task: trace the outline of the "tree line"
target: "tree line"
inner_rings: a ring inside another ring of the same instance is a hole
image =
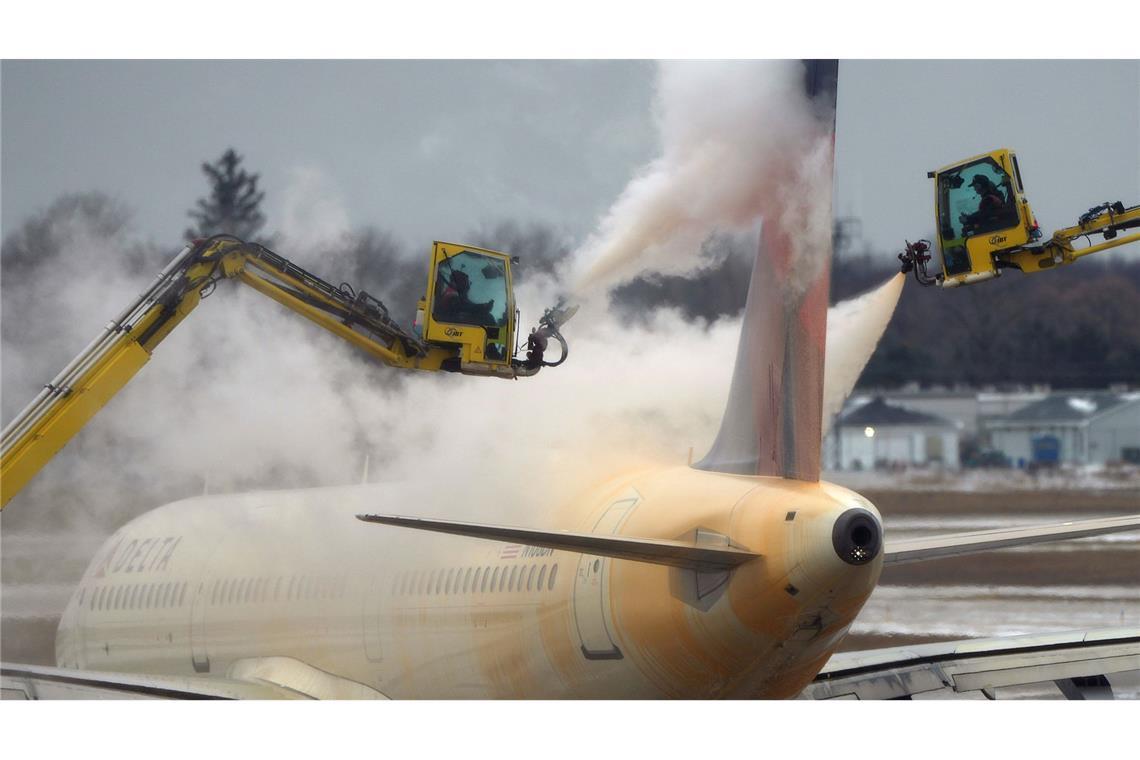
[[[1091,388],[1140,383],[1140,256],[1128,250],[1121,256],[1085,260],[1061,270],[1028,276],[1012,271],[995,281],[944,291],[908,281],[894,317],[860,381],[860,387],[894,387],[914,382],[922,386],[1021,386],[1047,384],[1055,388]],[[751,244],[730,236],[713,236],[699,252],[705,265],[689,276],[646,275],[613,289],[610,308],[631,321],[647,319],[656,308],[676,308],[692,320],[710,321],[739,314],[744,306],[753,252]],[[423,258],[406,249],[393,235],[375,227],[366,227],[325,245],[336,248],[336,261],[349,270],[337,274],[381,299],[400,322],[409,320],[426,281]],[[61,249],[61,220],[82,219],[94,235],[114,236],[127,226],[130,214],[119,204],[97,192],[65,196],[2,240],[3,288],[16,287]],[[193,224],[184,231],[187,239],[224,232],[272,245],[273,238],[260,237],[266,221],[259,175],[243,168],[243,157],[231,148],[215,161],[201,164],[209,189],[187,213]],[[473,244],[512,253],[523,260],[515,279],[522,283],[530,273],[550,274],[573,251],[573,241],[549,225],[506,220],[471,231],[467,239]],[[838,255],[831,268],[833,303],[871,289],[898,271],[893,252]],[[170,251],[134,244],[121,253],[144,272],[161,263]],[[299,265],[316,267],[329,250],[296,252]],[[836,224],[837,248],[847,248],[844,224]],[[6,327],[20,321],[17,314],[3,314]]]

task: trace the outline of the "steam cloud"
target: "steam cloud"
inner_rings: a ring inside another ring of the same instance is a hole
[[[688,62],[661,65],[658,80],[658,118],[663,147],[662,155],[642,170],[617,200],[571,265],[571,280],[577,294],[611,286],[647,272],[684,274],[701,265],[695,254],[713,232],[738,233],[755,229],[759,217],[766,216],[785,230],[794,231],[793,251],[796,261],[796,284],[808,283],[823,259],[819,254],[830,237],[830,139],[802,92],[802,70],[797,62]]]
[[[366,455],[370,460],[370,480],[422,484],[425,512],[436,516],[540,524],[544,513],[575,494],[580,485],[640,465],[687,462],[690,446],[698,458],[713,440],[723,407],[739,334],[738,317],[707,322],[688,320],[676,309],[661,309],[632,324],[599,307],[583,311],[567,328],[573,355],[565,365],[518,383],[452,375],[410,375],[384,369],[338,340],[236,283],[225,283],[158,348],[150,364],[5,511],[5,523],[44,529],[47,514],[73,529],[108,530],[156,503],[137,504],[134,497],[172,499],[198,493],[359,483]],[[799,88],[796,64],[671,64],[661,67],[660,100],[663,156],[632,181],[593,235],[558,275],[538,270],[517,287],[524,324],[534,323],[570,273],[586,296],[645,271],[686,272],[701,265],[700,246],[712,233],[754,234],[758,215],[776,209],[811,242],[831,232],[826,202],[809,189],[831,169]],[[50,271],[40,266],[17,289],[5,288],[5,301],[21,293],[4,333],[4,420],[151,277],[121,252],[139,247],[127,227],[106,235],[74,215],[53,221],[61,250]],[[343,239],[345,216],[327,179],[309,170],[295,173],[274,247],[337,283],[339,260],[304,261],[298,253],[321,246],[308,230],[324,229],[326,251]],[[810,158],[794,167],[780,163],[792,144]],[[96,286],[88,275],[97,268],[101,275]],[[411,314],[393,314],[407,324]]]

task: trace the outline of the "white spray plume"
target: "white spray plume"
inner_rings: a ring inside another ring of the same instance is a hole
[[[837,304],[829,310],[826,343],[826,364],[823,401],[823,432],[825,436],[868,362],[893,315],[905,282],[905,275],[897,274],[881,285],[857,297]]]
[[[288,172],[279,213],[281,235],[297,248],[314,248],[345,237],[350,231],[347,209],[339,190],[324,171],[314,166],[295,167]]]
[[[582,484],[638,464],[685,463],[691,446],[699,457],[712,441],[724,406],[740,328],[739,318],[696,324],[672,310],[660,310],[635,326],[601,307],[580,313],[566,329],[573,353],[565,365],[516,382],[448,375],[401,374],[378,366],[336,339],[236,283],[224,283],[157,351],[139,377],[102,412],[20,498],[48,498],[51,483],[69,483],[96,510],[113,510],[131,482],[178,482],[192,494],[207,477],[212,491],[357,483],[364,457],[371,456],[371,479],[422,483],[437,516],[541,522],[544,507],[571,497]],[[796,185],[830,171],[797,81],[795,64],[669,64],[660,76],[664,156],[625,191],[590,244],[571,262],[574,272],[593,271],[600,282],[645,271],[682,271],[700,266],[699,245],[715,228],[751,229],[760,210],[778,207],[799,229],[830,226],[821,197],[790,204]],[[97,295],[82,276],[28,283],[28,300],[55,317],[43,334],[68,347],[45,369],[20,353],[38,351],[36,341],[4,346],[6,366],[41,369],[27,375],[5,372],[5,391],[29,395],[117,309],[135,295],[147,276],[114,255],[132,242],[124,235],[92,245],[75,242],[62,258],[79,274],[98,263],[105,277]],[[292,258],[299,247],[335,248],[347,223],[338,195],[317,172],[299,171],[286,200],[281,253]],[[556,282],[535,276],[519,286],[517,297],[528,325],[556,298]],[[756,178],[781,167],[774,157],[793,143],[804,150],[787,183],[775,187]],[[334,255],[309,264],[316,274],[339,283],[339,263]],[[766,192],[785,200],[770,207],[760,201]],[[305,202],[323,209],[318,214],[300,213]]]
[[[570,279],[577,294],[610,286],[647,272],[685,274],[700,265],[696,255],[702,242],[716,231],[735,232],[752,229],[763,215],[796,234],[793,244],[796,254],[814,252],[830,234],[830,140],[802,91],[802,73],[796,61],[682,62],[661,65],[658,78],[658,110],[663,153],[632,180],[572,262]],[[796,279],[810,282],[810,272]],[[808,256],[816,267],[820,257]]]

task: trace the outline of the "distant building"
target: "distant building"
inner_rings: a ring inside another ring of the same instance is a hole
[[[949,469],[959,468],[959,424],[940,416],[912,410],[888,402],[880,396],[872,400],[851,405],[834,423],[825,452],[827,468],[845,470],[938,464]]]
[[[1058,392],[1022,408],[1002,418],[989,420],[985,425],[992,447],[1002,451],[1018,466],[1030,464],[1100,464],[1123,461],[1140,463],[1140,393],[1084,392]]]
[[[875,396],[880,396],[889,404],[924,413],[936,415],[956,423],[962,436],[972,436],[984,431],[985,424],[989,419],[1005,416],[1023,407],[1046,398],[1049,394],[1047,390],[1027,390],[1011,392],[983,391],[971,389],[922,389],[915,386],[900,389],[858,394],[852,398],[852,405],[868,401]]]

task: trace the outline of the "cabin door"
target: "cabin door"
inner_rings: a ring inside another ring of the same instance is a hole
[[[208,596],[209,582],[204,579],[197,584],[193,601],[190,637],[193,669],[195,673],[210,673],[210,663],[206,646],[205,615],[208,602]]]
[[[573,602],[576,626],[583,655],[588,659],[620,659],[624,656],[614,641],[608,582],[611,560],[594,555],[582,554],[579,561],[575,583]],[[595,525],[591,533],[610,535],[616,533],[631,513],[639,500],[639,496],[632,488],[629,495],[611,504]]]
[[[382,637],[382,627],[385,623],[382,607],[381,594],[382,585],[380,577],[374,577],[364,596],[362,606],[362,618],[366,659],[371,662],[381,662],[383,658]]]

